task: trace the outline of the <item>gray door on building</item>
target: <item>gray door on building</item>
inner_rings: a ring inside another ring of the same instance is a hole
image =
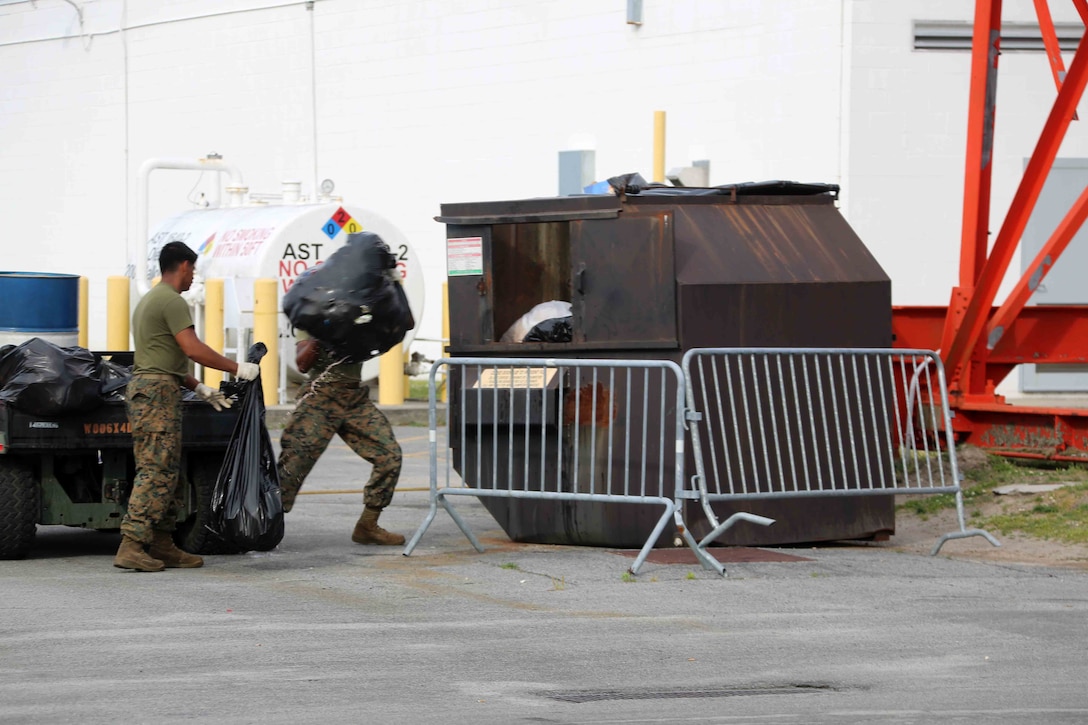
[[[1088,184],[1088,158],[1066,158],[1055,161],[1023,236],[1021,247],[1021,274],[1027,268]],[[1081,228],[1029,300],[1028,305],[1088,305],[1088,285],[1085,278],[1088,267],[1088,223]],[[1029,393],[1052,392],[1088,392],[1088,365],[1062,365],[1026,364],[1020,366],[1020,386],[1022,391]]]

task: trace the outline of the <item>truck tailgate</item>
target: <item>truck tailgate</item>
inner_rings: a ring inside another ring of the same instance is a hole
[[[0,401],[0,454],[50,450],[55,451],[118,448],[132,448],[131,430],[123,401],[108,401],[94,411],[57,417],[41,416],[17,410]],[[218,411],[200,401],[184,401],[183,406],[183,446],[187,449],[222,449],[226,447],[238,415],[233,409]]]

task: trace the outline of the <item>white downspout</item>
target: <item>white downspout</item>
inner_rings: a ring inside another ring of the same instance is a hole
[[[135,268],[135,285],[138,299],[148,292],[150,288],[147,278],[147,263],[149,223],[149,174],[156,169],[211,171],[228,174],[231,186],[236,187],[243,186],[242,174],[238,168],[219,159],[208,159],[152,158],[144,162],[139,170],[138,183],[138,218]]]

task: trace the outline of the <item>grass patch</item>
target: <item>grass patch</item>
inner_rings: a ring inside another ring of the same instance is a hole
[[[972,502],[984,498],[992,497],[992,489],[1021,481],[1025,469],[1006,458],[990,455],[975,449],[964,449],[957,455],[957,462],[960,472],[963,476],[962,491],[965,508],[969,507]],[[913,513],[925,520],[931,515],[943,510],[955,507],[955,495],[951,493],[911,496],[897,506],[897,510]],[[944,467],[947,479],[951,484],[951,471],[946,454],[933,454],[933,464]]]
[[[410,400],[429,401],[429,380],[425,378],[423,379],[416,379],[410,378],[406,399]],[[438,386],[436,392],[437,399],[441,402],[444,391],[445,383],[444,378],[440,377],[436,382]]]
[[[971,526],[1007,535],[1018,531],[1032,537],[1071,543],[1088,543],[1088,469],[1085,465],[1042,461],[1021,461],[988,454],[980,449],[966,446],[957,451],[957,463],[963,476],[962,491],[965,509]],[[955,507],[955,495],[945,494],[904,496],[896,507],[898,512],[913,514],[924,520],[935,513]],[[1031,497],[1020,494],[998,497],[993,492],[994,488],[1016,484],[1036,485],[1054,483],[1068,484],[1060,489]],[[941,454],[933,463],[943,465],[948,471],[947,456]]]
[[[514,570],[519,570],[519,565],[515,563],[511,562],[501,563],[500,566],[501,569]]]
[[[1088,482],[1043,494],[1026,501],[1014,502],[1006,506],[1009,510],[1003,513],[973,520],[972,524],[995,530],[1006,536],[1013,532],[1018,532],[1037,538],[1073,544],[1088,544]]]

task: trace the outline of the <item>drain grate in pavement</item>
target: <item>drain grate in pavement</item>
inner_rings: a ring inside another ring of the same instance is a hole
[[[733,697],[738,696],[801,694],[834,690],[831,686],[807,684],[791,684],[793,685],[758,687],[688,688],[676,688],[652,690],[626,690],[608,689],[604,690],[542,691],[535,694],[558,701],[574,703],[581,703],[611,700],[626,700]]]

